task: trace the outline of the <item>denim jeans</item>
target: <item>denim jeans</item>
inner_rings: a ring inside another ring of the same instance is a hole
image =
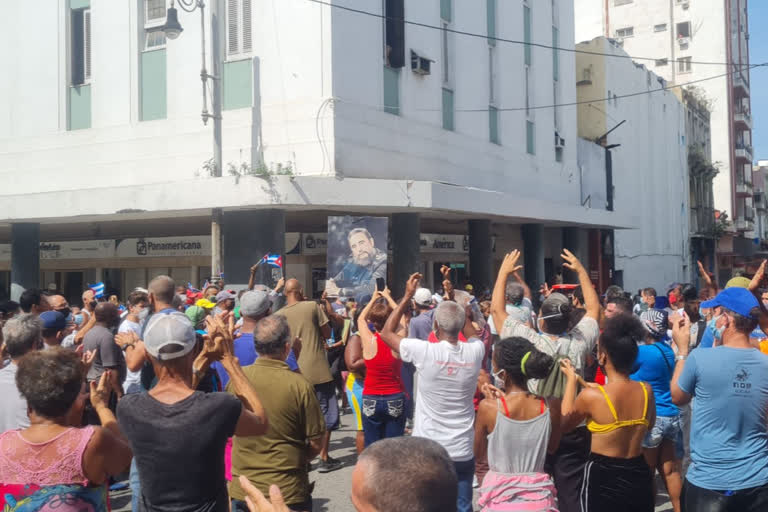
[[[473,512],[473,480],[475,468],[475,462],[474,458],[467,461],[458,462],[454,461],[454,464],[458,479],[457,512]]]
[[[398,393],[390,395],[363,395],[363,401],[362,422],[366,447],[379,440],[403,435],[405,424],[405,393]]]
[[[681,504],[683,512],[755,512],[768,510],[768,484],[762,486],[734,491],[716,490],[703,489],[692,484],[686,479],[684,483],[681,498]]]
[[[678,460],[682,460],[684,456],[683,435],[680,420],[680,416],[657,416],[655,423],[647,432],[642,444],[643,448],[658,448],[665,439],[675,444],[675,456]]]
[[[130,468],[129,479],[129,483],[131,490],[131,502],[133,511],[139,511],[139,504],[141,493],[141,489],[138,471],[135,456],[131,462]]]

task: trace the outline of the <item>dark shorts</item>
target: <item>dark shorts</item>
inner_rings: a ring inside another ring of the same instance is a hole
[[[581,512],[612,512],[620,510],[626,512],[654,512],[654,499],[652,474],[643,456],[627,459],[617,458],[591,453],[584,469],[584,479],[581,496]]]
[[[336,396],[336,389],[333,380],[325,383],[316,385],[314,387],[316,395],[318,401],[325,420],[327,430],[331,431],[339,428],[339,411],[338,402]]]
[[[306,501],[302,503],[288,504],[287,503],[287,507],[293,512],[312,512],[312,500],[311,498]],[[238,500],[233,498],[231,501],[231,508],[232,512],[249,512],[249,509],[245,501]]]

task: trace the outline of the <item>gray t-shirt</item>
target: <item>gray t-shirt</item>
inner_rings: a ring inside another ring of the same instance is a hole
[[[124,356],[119,346],[115,343],[113,334],[106,328],[97,324],[85,334],[83,342],[85,352],[95,350],[96,352],[92,365],[87,375],[87,380],[90,381],[98,380],[107,368],[118,369],[118,381],[121,383],[125,380],[127,368]]]
[[[26,401],[19,393],[15,380],[18,367],[13,361],[0,370],[0,432],[16,429],[25,428],[29,426],[29,419],[27,413],[27,405]]]
[[[409,321],[409,328],[408,337],[427,341],[432,330],[433,326],[434,309],[420,313],[420,314]]]

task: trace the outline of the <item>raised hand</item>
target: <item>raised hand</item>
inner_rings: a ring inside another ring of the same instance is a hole
[[[440,269],[441,275],[442,275],[444,280],[450,280],[451,269],[449,266],[443,265],[442,265]]]
[[[255,274],[259,266],[258,262],[257,264],[252,265],[250,268],[250,272],[251,274]]]
[[[406,283],[405,297],[409,299],[413,298],[414,295],[419,286],[422,276],[420,273],[413,273],[408,279]]]
[[[116,334],[114,339],[116,344],[123,349],[129,346],[134,346],[139,340],[138,335],[133,331],[128,331]]]
[[[584,269],[583,265],[576,256],[567,249],[563,249],[561,256],[564,261],[563,266],[570,270],[578,273]]]
[[[768,260],[763,260],[763,261],[757,271],[754,275],[748,287],[751,292],[755,292],[759,288],[761,283],[765,277],[766,264],[768,263]]]
[[[284,499],[278,486],[274,484],[270,486],[270,501],[254,486],[250,482],[245,476],[240,476],[239,481],[242,488],[246,494],[246,502],[250,512],[290,512],[290,510],[286,505]]]
[[[85,351],[81,350],[81,360],[83,364],[84,368],[84,373],[87,374],[91,367],[95,358],[96,350]]]
[[[481,392],[484,396],[486,398],[500,399],[504,397],[504,393],[502,390],[491,384],[486,383],[481,386]]]
[[[90,381],[90,399],[91,403],[95,409],[102,408],[108,408],[109,400],[111,389],[110,378],[111,370],[106,370],[101,376],[98,382],[94,381]]]
[[[687,355],[689,350],[690,342],[690,320],[685,312],[671,315],[669,321],[672,326],[673,335],[672,335],[674,344],[677,348],[677,355]]]
[[[505,255],[505,256],[500,268],[499,274],[502,275],[508,276],[522,269],[524,267],[517,265],[522,252],[516,249],[509,253]]]

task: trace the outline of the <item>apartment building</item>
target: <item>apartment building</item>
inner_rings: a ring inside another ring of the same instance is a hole
[[[207,1],[205,13],[184,11],[177,1],[175,13],[184,30],[173,40],[164,31],[171,0],[60,0],[44,3],[10,3],[0,23],[2,41],[16,51],[0,81],[0,171],[5,179],[0,244],[0,290],[48,283],[75,291],[85,283],[105,279],[109,288],[123,292],[162,271],[179,280],[197,282],[222,271],[229,283],[246,283],[249,266],[268,251],[286,254],[287,273],[301,279],[308,293],[320,291],[325,274],[325,249],[318,241],[326,231],[328,214],[389,216],[392,280],[397,286],[408,272],[421,270],[431,283],[441,263],[450,263],[481,286],[490,285],[494,266],[508,249],[526,247],[526,278],[540,284],[556,264],[564,239],[573,249],[587,251],[588,230],[630,226],[617,213],[582,205],[576,151],[576,108],[556,106],[576,99],[574,53],[502,41],[551,42],[550,46],[572,48],[574,11],[571,1],[336,0],[332,2],[225,0]],[[223,177],[211,177],[212,121],[201,123],[201,41],[209,74],[214,60],[221,66]],[[212,268],[212,251],[221,244],[221,268]],[[36,26],[36,37],[21,45],[26,27]],[[218,52],[209,43],[217,32]],[[450,243],[422,243],[449,237]],[[212,230],[212,217],[222,231]]]

